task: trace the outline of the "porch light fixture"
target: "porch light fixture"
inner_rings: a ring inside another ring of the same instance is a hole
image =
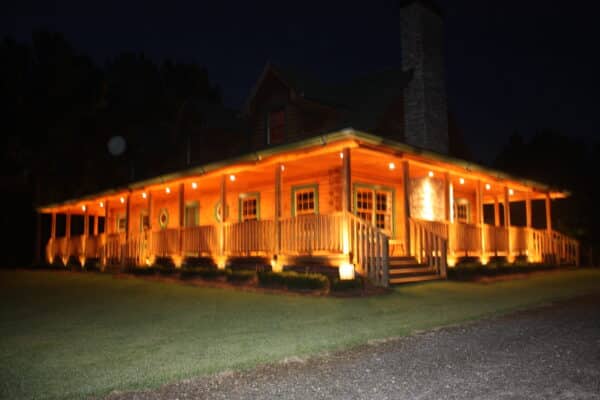
[[[339,267],[339,272],[340,280],[353,280],[355,277],[355,270],[354,265],[350,263],[344,262]]]
[[[166,187],[165,189],[165,193],[169,194],[171,191],[170,187]]]
[[[232,181],[232,182],[236,180],[236,176],[232,174],[232,175],[229,176],[230,181]]]
[[[82,205],[81,207],[82,211],[84,211],[85,212],[87,208],[86,205]]]
[[[99,207],[103,208],[104,206],[104,202],[100,201],[99,203]]]
[[[513,189],[509,189],[508,192],[510,196],[514,195],[514,190]]]
[[[123,204],[125,202],[125,198],[124,197],[120,197],[120,202]]]
[[[391,170],[395,170],[395,167],[396,169],[395,163],[391,162],[388,164],[388,168]]]
[[[342,152],[339,153],[340,159],[343,159],[344,157],[344,153]]]
[[[281,171],[285,171],[285,165],[281,165],[280,167]]]
[[[462,186],[465,182],[465,179],[461,177],[459,180],[459,182]]]
[[[146,192],[142,192],[142,198],[146,199],[147,197],[147,193]]]
[[[192,182],[191,186],[193,190],[196,190],[198,186],[196,182]]]
[[[491,185],[488,183],[485,184],[485,189],[488,190],[490,190],[491,189]]]
[[[429,177],[434,177],[434,172],[433,171],[429,171],[428,174]]]

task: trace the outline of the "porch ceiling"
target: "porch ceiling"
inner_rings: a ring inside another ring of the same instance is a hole
[[[524,200],[528,196],[532,199],[544,199],[548,192],[552,198],[566,197],[568,192],[553,190],[547,185],[510,176],[501,172],[462,160],[424,150],[369,134],[351,129],[343,130],[289,144],[273,147],[232,159],[157,177],[149,180],[131,183],[127,187],[117,188],[64,202],[38,207],[39,212],[68,211],[83,213],[82,206],[88,207],[88,212],[103,213],[100,202],[109,201],[118,201],[129,194],[135,195],[150,190],[158,195],[168,187],[174,192],[179,184],[190,185],[194,182],[211,187],[218,187],[222,174],[246,176],[248,182],[273,181],[273,164],[283,163],[286,167],[286,174],[294,173],[293,164],[301,165],[303,174],[314,174],[322,171],[326,165],[340,165],[339,152],[345,147],[355,148],[352,158],[353,168],[374,174],[382,178],[398,179],[402,160],[408,160],[411,165],[411,176],[418,174],[427,174],[430,170],[443,175],[448,172],[453,183],[461,185],[460,178],[465,179],[464,187],[470,190],[475,190],[478,181],[490,184],[490,189],[484,191],[484,201],[489,202],[504,195],[504,187],[508,187],[514,191],[510,201]],[[390,168],[390,162],[394,163],[394,168]]]

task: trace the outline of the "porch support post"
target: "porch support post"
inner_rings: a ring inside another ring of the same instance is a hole
[[[344,148],[342,152],[342,210],[344,214],[343,220],[342,233],[343,254],[349,256],[349,263],[355,255],[351,255],[350,247],[350,241],[349,222],[346,214],[351,212],[351,153],[349,148]]]
[[[480,229],[480,238],[481,252],[480,261],[485,264],[487,263],[486,246],[486,239],[485,234],[486,232],[484,222],[484,207],[482,186],[482,182],[479,180],[477,183],[476,201],[477,203],[477,223]]]
[[[68,242],[71,236],[71,213],[67,211],[66,216],[65,237],[67,239],[67,243]]]
[[[121,252],[122,261],[123,266],[125,264],[126,260],[130,234],[131,230],[131,196],[129,192],[126,197],[126,216],[125,221],[126,219],[125,226],[125,243],[122,244],[122,254]]]
[[[546,229],[548,233],[552,233],[552,228],[551,207],[551,200],[550,193],[547,193],[546,196],[545,201],[546,221]]]
[[[533,253],[533,241],[531,229],[532,227],[532,208],[531,197],[530,193],[527,193],[525,202],[526,218],[526,234],[527,242],[526,246],[527,250],[527,260],[531,262],[531,257]]]
[[[501,226],[500,225],[500,221],[499,204],[498,197],[496,196],[494,196],[494,225],[497,227]]]
[[[281,251],[281,228],[280,224],[281,214],[281,200],[282,178],[282,172],[283,164],[278,163],[275,167],[275,180],[274,184],[275,188],[274,214],[275,226],[275,256],[279,257],[278,256]]]
[[[218,267],[222,269],[225,267],[225,262],[224,258],[225,254],[225,223],[227,215],[226,188],[226,184],[227,176],[223,174],[221,178],[220,189],[220,193],[221,215],[219,226],[219,252]]]
[[[56,222],[57,216],[56,212],[52,212],[51,215],[51,228],[50,237],[53,242],[56,238]]]
[[[185,224],[185,187],[184,183],[180,183],[178,190],[178,200],[179,222],[179,256],[183,258],[183,232]]]
[[[93,229],[92,227],[93,232],[93,236],[97,236],[99,231],[99,218],[98,214],[94,214],[93,221]]]
[[[153,219],[152,216],[152,193],[149,189],[147,192],[147,203],[148,223],[148,230],[151,231],[152,227],[152,223]]]
[[[532,206],[530,194],[528,193],[525,201],[526,215],[526,228],[529,229],[532,227]]]
[[[109,202],[107,199],[104,203],[104,229],[103,231],[104,235],[102,243],[102,253],[101,264],[103,265],[102,270],[108,263],[108,258],[106,246],[109,232],[110,234],[109,213]]]
[[[63,262],[66,267],[70,257],[70,251],[71,223],[71,213],[67,211],[66,216],[65,237],[65,250],[66,254],[63,254]]]
[[[411,249],[410,224],[410,194],[409,190],[410,186],[409,169],[409,162],[405,160],[402,163],[402,190],[404,218],[404,233],[405,253],[408,257],[412,254]]]
[[[444,198],[445,202],[444,205],[445,219],[449,224],[451,221],[451,187],[450,189],[451,184],[450,175],[447,171],[444,175]]]
[[[82,249],[83,255],[82,266],[84,266],[86,254],[87,254],[86,250],[89,233],[89,219],[88,206],[85,206],[84,215],[83,231],[82,242]]]
[[[507,244],[507,259],[510,263],[512,260],[512,247],[510,231],[510,227],[511,223],[510,219],[510,209],[509,192],[509,188],[505,186],[504,189],[504,225],[506,230]]]

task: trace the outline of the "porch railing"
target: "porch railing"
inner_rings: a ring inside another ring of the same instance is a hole
[[[505,228],[492,225],[483,225],[484,234],[485,242],[485,252],[498,256],[497,255],[501,254],[506,255],[508,252],[508,245],[507,240],[508,236],[507,232]]]
[[[453,251],[457,253],[462,253],[466,256],[468,256],[481,253],[481,227],[473,224],[457,223],[449,224],[449,237]]]
[[[215,254],[218,249],[218,240],[216,227],[212,225],[204,225],[206,226],[187,227],[182,229],[182,239],[183,253],[189,255],[196,255],[198,256]]]
[[[410,226],[411,244],[411,254],[416,257],[419,262],[427,265],[438,273],[442,277],[446,277],[447,273],[447,257],[448,245],[447,232],[445,224],[441,222],[437,222],[425,221],[411,218],[409,222]]]
[[[364,275],[368,277],[374,285],[387,287],[389,284],[388,268],[389,264],[389,237],[379,229],[371,224],[348,212],[341,215],[346,217],[348,224],[349,242],[349,246],[353,262]]]
[[[281,252],[285,254],[305,254],[309,255],[321,252],[338,253],[343,253],[342,232],[343,213],[334,213],[336,214],[312,215],[303,215],[287,219],[281,220]]]
[[[225,224],[225,234],[224,241],[226,254],[239,256],[262,255],[269,255],[275,250],[275,228],[274,221],[270,220],[253,220],[251,221],[229,223]]]

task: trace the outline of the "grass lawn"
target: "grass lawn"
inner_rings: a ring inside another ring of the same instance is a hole
[[[116,279],[108,275],[25,271],[0,271],[0,398],[15,399],[85,398],[92,395],[101,396],[113,390],[128,390],[155,387],[168,382],[229,369],[246,368],[292,356],[302,356],[364,343],[370,340],[407,335],[415,331],[445,325],[581,294],[600,289],[600,270],[579,270],[540,275],[524,280],[506,281],[488,285],[471,283],[435,282],[396,288],[392,294],[378,297],[344,299],[278,295],[160,283],[136,279]]]

